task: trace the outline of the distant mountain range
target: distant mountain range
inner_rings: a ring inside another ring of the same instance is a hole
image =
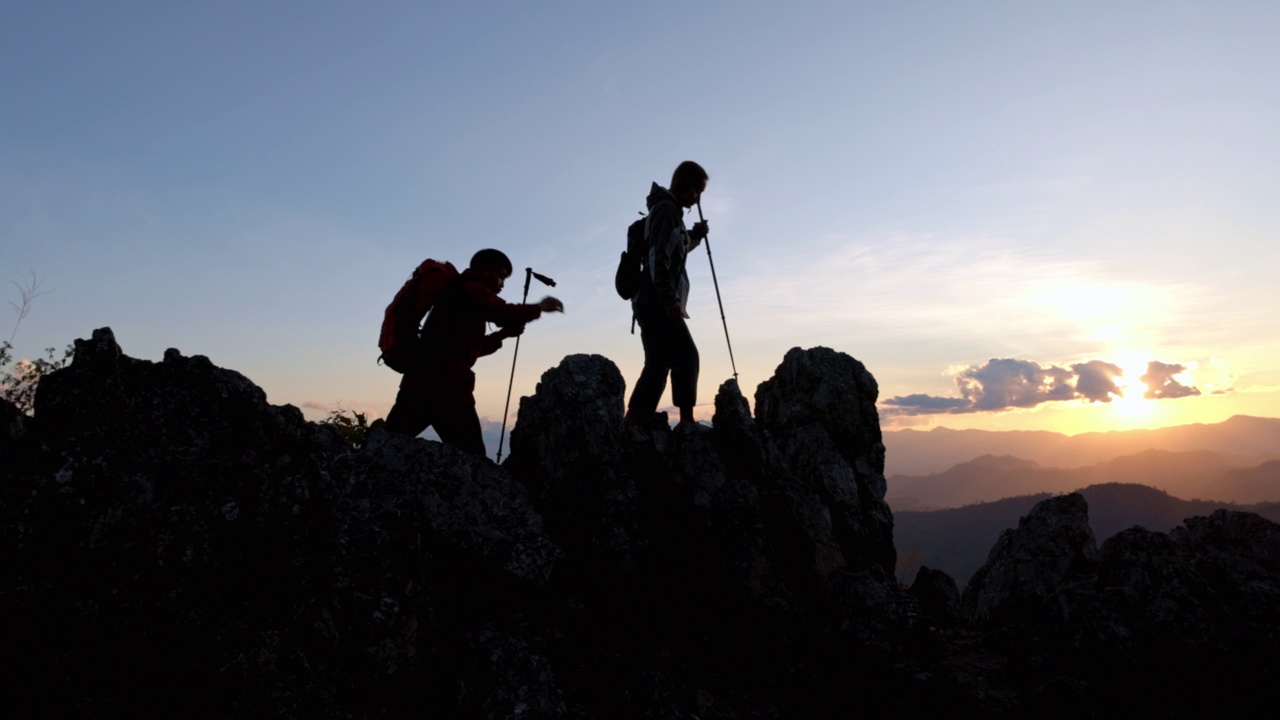
[[[910,430],[890,431],[883,434],[887,452],[885,474],[920,476],[941,472],[953,466],[985,455],[1014,456],[1046,467],[1071,468],[1091,465],[1152,449],[1178,452],[1207,451],[1223,456],[1236,468],[1251,467],[1268,460],[1280,460],[1280,418],[1236,416],[1221,423],[1187,425],[1151,430],[1135,430],[1086,433],[1071,436],[1045,431],[1000,431],[933,429],[928,431]]]
[[[956,465],[942,472],[923,476],[895,475],[888,478],[886,499],[895,511],[942,509],[1039,493],[1061,493],[1088,486],[1109,483],[1129,483],[1149,486],[1182,498],[1203,498],[1222,502],[1253,503],[1280,500],[1280,460],[1252,462],[1244,456],[1232,456],[1201,450],[1181,452],[1149,449],[1084,467],[1065,468],[1045,467],[1033,461],[1007,455],[984,455]]]
[[[1019,519],[1052,493],[1042,492],[950,509],[922,512],[894,510],[894,543],[898,553],[897,574],[900,582],[910,583],[921,565],[943,570],[962,584],[983,564],[999,536],[1005,529],[1017,526]],[[1189,517],[1207,515],[1222,507],[1256,513],[1280,523],[1280,503],[1274,502],[1246,505],[1200,500],[1184,500],[1152,487],[1125,483],[1107,483],[1088,486],[1079,490],[1089,504],[1089,519],[1099,545],[1107,538],[1137,524],[1159,532],[1167,532]],[[1242,482],[1248,482],[1256,473],[1252,470],[1228,472],[1240,475]],[[1027,463],[1014,458],[994,458],[996,464]],[[1269,477],[1275,481],[1280,462],[1272,462]],[[1195,455],[1191,453],[1170,453],[1167,455]]]
[[[1161,429],[1088,433],[1072,436],[1040,431],[908,430],[885,433],[887,500],[894,512],[899,580],[909,583],[920,565],[943,570],[962,583],[981,566],[1002,531],[1015,525],[1036,503],[1052,495],[1080,490],[1090,505],[1089,518],[1099,544],[1112,535],[1136,524],[1164,533],[1191,516],[1206,515],[1221,507],[1246,510],[1280,522],[1280,419],[1237,416],[1221,423],[1188,425]]]

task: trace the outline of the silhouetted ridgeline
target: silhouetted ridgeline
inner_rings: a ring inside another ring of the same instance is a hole
[[[898,554],[897,576],[901,582],[910,582],[920,565],[941,569],[963,584],[984,563],[993,544],[1003,531],[1017,526],[1020,517],[1027,515],[1036,504],[1050,497],[1050,493],[1039,493],[949,509],[921,512],[895,511],[894,539]],[[1252,512],[1280,523],[1280,503],[1242,505],[1200,500],[1183,500],[1151,487],[1133,484],[1107,483],[1076,490],[1088,501],[1090,526],[1099,542],[1136,525],[1155,530],[1165,531],[1178,526],[1188,517],[1211,514],[1218,509]]]
[[[976,714],[1017,717],[1121,712],[1184,716],[1203,703],[1230,714],[1270,697],[1276,652],[1280,647],[1280,527],[1252,514],[1219,512],[1169,534],[1127,530],[1096,549],[1080,495],[1046,500],[1003,536],[963,596],[944,573],[924,570],[908,592],[894,581],[893,521],[886,504],[875,379],[856,360],[824,348],[790,351],[772,378],[757,388],[755,418],[732,381],[716,397],[715,431],[704,435],[662,434],[636,445],[621,430],[624,383],[614,364],[599,356],[572,355],[544,374],[535,394],[523,400],[504,467],[435,443],[374,433],[363,448],[349,447],[335,429],[306,422],[294,407],[273,407],[246,377],[171,350],[159,364],[128,358],[106,328],[78,343],[74,363],[42,381],[30,422],[0,405],[1,652],[6,717],[239,717],[804,718]]]

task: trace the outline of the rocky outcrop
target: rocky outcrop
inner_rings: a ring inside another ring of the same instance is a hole
[[[305,422],[296,408],[271,406],[262,390],[240,374],[170,349],[160,363],[129,358],[105,328],[77,343],[73,364],[41,381],[33,422],[11,412],[3,442],[4,566],[11,581],[0,590],[0,620],[7,639],[5,677],[30,698],[50,696],[44,715],[172,715],[314,717],[417,716],[424,706],[445,717],[603,717],[628,712],[651,717],[724,716],[778,702],[802,712],[844,703],[822,684],[853,667],[867,667],[881,692],[898,659],[888,638],[912,634],[912,602],[882,569],[892,563],[889,527],[881,516],[883,453],[872,397],[850,401],[849,393],[874,391],[874,381],[852,359],[824,350],[789,353],[767,401],[776,411],[760,428],[734,382],[720,388],[714,431],[684,435],[660,427],[637,443],[621,429],[624,383],[614,364],[600,356],[571,356],[545,374],[534,395],[523,399],[505,467],[436,443],[374,432],[357,448],[332,427]],[[823,461],[808,464],[792,436],[798,431]],[[858,377],[820,382],[817,373],[856,372]]]
[[[523,487],[491,462],[436,444],[376,433],[365,447],[354,450],[335,429],[306,422],[295,408],[270,406],[263,392],[241,375],[171,349],[159,364],[126,357],[105,328],[77,345],[73,365],[42,380],[19,462],[5,466],[3,482],[5,586],[0,592],[7,641],[5,678],[39,698],[47,716],[152,715],[318,717],[375,714],[401,706],[471,707],[457,692],[458,664],[488,668],[486,659],[511,631],[501,625],[521,598],[547,582],[562,553],[546,535]],[[515,694],[503,701],[497,685],[537,680],[536,658],[525,657],[523,674],[469,674],[473,693],[491,687],[496,708],[515,707]],[[454,678],[406,686],[397,678]]]
[[[846,563],[859,569],[875,565],[891,573],[897,558],[892,543],[892,514],[885,502],[884,449],[875,404],[879,392],[875,380],[862,364],[850,357],[823,347],[805,351],[796,348],[789,351],[773,378],[761,384],[756,394],[756,411],[762,430],[769,435],[777,449],[778,456],[794,476],[804,479],[830,511],[833,532]]]
[[[1117,534],[1095,550],[1084,497],[1072,494],[1041,501],[1016,529],[1006,531],[964,591],[964,611],[975,626],[988,632],[989,642],[1008,657],[1030,690],[1023,696],[1029,704],[1054,702],[1061,712],[1078,713],[1105,706],[1117,712],[1178,716],[1205,707],[1230,714],[1246,711],[1258,689],[1276,680],[1276,664],[1261,660],[1280,652],[1280,526],[1254,514],[1220,510],[1208,518],[1189,518],[1169,535],[1136,526]]]
[[[1280,528],[1246,513],[1216,513],[1166,535],[1135,527],[1096,549],[1080,496],[1048,499],[1003,536],[962,596],[946,574],[923,568],[908,592],[896,584],[874,379],[858,361],[828,349],[792,350],[756,393],[754,418],[735,380],[719,387],[712,430],[679,434],[662,425],[634,437],[621,426],[624,380],[607,358],[575,354],[544,374],[533,396],[523,398],[504,466],[432,442],[372,432],[359,447],[333,427],[305,422],[296,408],[271,406],[262,390],[240,374],[170,349],[159,363],[129,358],[105,328],[78,342],[72,366],[43,378],[32,419],[0,403],[0,653],[6,701],[43,717],[267,717],[776,718],[974,714],[1032,716],[1113,712],[1177,716],[1210,697],[1229,713],[1259,699],[1275,678],[1273,664],[1247,660],[1280,650]]]
[[[1041,501],[1020,521],[1017,529],[1004,530],[991,551],[988,562],[973,575],[965,590],[963,601],[966,614],[976,625],[989,627],[1018,622],[1057,622],[1050,617],[1063,609],[1060,604],[1064,589],[1076,577],[1089,569],[1096,558],[1096,544],[1088,520],[1087,505],[1083,497],[1074,493]]]
[[[638,628],[649,628],[650,637],[627,642],[658,643],[659,652],[712,664],[718,673],[759,680],[743,684],[757,690],[762,683],[803,686],[885,655],[886,638],[917,632],[910,620],[914,606],[881,565],[892,561],[891,522],[883,517],[882,449],[873,398],[868,402],[848,402],[848,393],[875,389],[866,371],[848,383],[832,377],[829,385],[845,396],[838,405],[821,393],[806,394],[786,382],[769,397],[780,416],[773,431],[753,418],[735,380],[724,383],[717,394],[713,431],[684,434],[660,426],[639,439],[620,433],[624,388],[614,364],[600,356],[571,356],[543,375],[533,396],[523,399],[506,468],[530,489],[535,509],[546,518],[547,533],[567,553],[557,572],[558,586],[586,605],[582,615],[598,651],[601,637],[629,637]],[[827,349],[789,352],[777,374],[809,379],[825,363],[829,373],[854,372],[860,365]],[[793,426],[804,428],[810,447],[825,454],[822,466],[806,466],[788,444]],[[620,657],[634,657],[634,646],[611,646]],[[872,539],[859,544],[855,530]]]
[[[934,624],[941,627],[955,627],[962,624],[961,596],[954,579],[942,571],[921,566],[918,571],[915,579],[908,591],[919,603],[921,612]]]
[[[511,451],[505,467],[528,487],[536,506],[549,523],[549,530],[576,549],[573,559],[597,570],[634,571],[644,552],[646,541],[639,527],[639,493],[634,475],[628,473],[624,457],[622,396],[626,386],[617,367],[601,356],[572,355],[544,375],[533,396],[520,398],[519,421],[511,433]]]

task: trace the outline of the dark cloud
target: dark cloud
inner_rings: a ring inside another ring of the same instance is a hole
[[[1139,378],[1148,388],[1144,394],[1144,398],[1155,399],[1172,399],[1190,396],[1197,396],[1201,394],[1200,390],[1196,387],[1183,385],[1172,377],[1186,370],[1182,364],[1172,364],[1155,361],[1149,361],[1147,372]]]
[[[1042,402],[1071,399],[1075,393],[1069,381],[1073,377],[1070,370],[1054,366],[1042,366],[1034,361],[1010,359],[992,359],[982,366],[969,368],[960,372],[956,377],[956,383],[963,397],[971,402],[974,411],[998,410],[1016,407],[1034,407]]]
[[[1043,366],[1034,361],[1006,358],[990,360],[983,365],[966,368],[956,375],[955,382],[962,397],[952,398],[919,394],[890,398],[883,401],[888,415],[913,415],[943,413],[956,414],[1033,407],[1043,402],[1067,400],[1076,397],[1076,390],[1072,382],[1076,376],[1073,370],[1050,365]],[[1091,377],[1099,373],[1090,369]]]
[[[1072,364],[1071,369],[1077,376],[1075,387],[1077,395],[1092,402],[1110,402],[1113,397],[1120,397],[1124,394],[1115,382],[1115,378],[1123,376],[1123,370],[1117,365],[1099,360],[1093,360],[1085,363]]]
[[[1073,364],[1069,368],[1041,364],[1035,361],[1005,358],[990,360],[982,365],[969,367],[956,374],[955,382],[961,398],[915,394],[890,398],[881,402],[887,416],[992,412],[1016,408],[1030,408],[1046,402],[1057,402],[1078,399],[1106,403],[1124,395],[1116,380],[1124,374],[1122,368],[1113,363],[1097,360]],[[1180,384],[1171,377],[1185,370],[1185,366],[1152,361],[1141,380],[1149,386],[1145,398],[1165,399],[1199,395],[1199,389]]]

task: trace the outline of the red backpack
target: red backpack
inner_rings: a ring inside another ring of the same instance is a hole
[[[423,319],[438,300],[448,281],[459,273],[451,263],[427,259],[418,266],[386,308],[378,345],[382,352],[378,360],[396,372],[403,373],[414,367],[420,350],[419,332]]]

